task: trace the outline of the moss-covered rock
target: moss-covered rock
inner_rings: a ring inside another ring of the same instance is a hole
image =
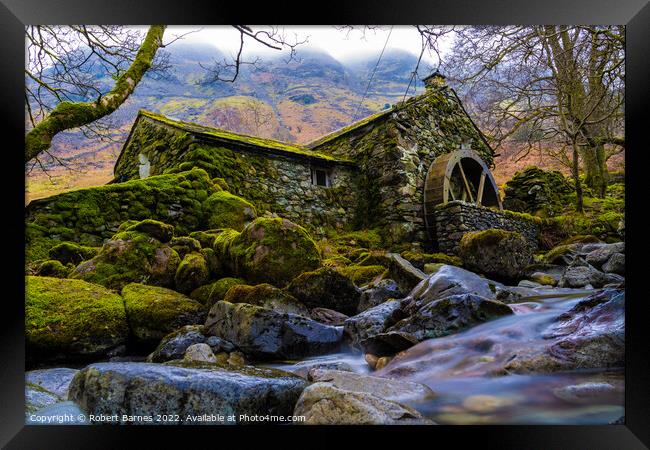
[[[241,231],[247,223],[255,219],[257,215],[255,207],[249,202],[241,198],[226,191],[221,191],[213,194],[204,201],[202,208],[205,215],[205,222],[209,228],[232,228]]]
[[[60,261],[56,260],[46,260],[39,265],[37,271],[37,275],[42,276],[52,277],[59,278],[66,278],[70,272],[71,268],[63,265]]]
[[[103,287],[80,280],[75,280],[28,276],[26,280],[25,307],[25,324],[27,360],[59,359],[64,360],[86,359],[101,356],[111,349],[124,343],[128,333],[128,329],[123,301],[120,296]]]
[[[361,292],[355,285],[352,279],[344,275],[335,269],[324,267],[315,271],[303,273],[291,281],[287,288],[288,292],[311,309],[319,307],[331,309],[349,315],[355,314],[357,310],[361,296]]]
[[[337,256],[331,256],[325,259],[323,259],[322,264],[323,267],[337,268],[344,267],[353,263],[348,258],[341,256],[335,255]]]
[[[208,308],[218,301],[223,300],[226,294],[230,288],[236,285],[245,285],[247,281],[237,278],[229,277],[225,277],[209,284],[204,285],[194,290],[190,295],[191,298],[198,301]]]
[[[188,254],[194,252],[201,252],[202,246],[198,240],[187,236],[183,236],[181,237],[175,237],[171,239],[170,246],[178,253],[180,258],[182,259]]]
[[[437,263],[449,265],[462,266],[462,261],[459,257],[442,253],[435,253],[429,254],[412,251],[403,251],[400,255],[420,270],[424,270],[425,264],[433,264]]]
[[[228,253],[235,275],[256,283],[268,283],[281,287],[285,285],[298,275],[304,272],[316,269],[320,266],[321,260],[318,248],[305,229],[288,220],[279,218],[258,218],[244,228],[241,234],[235,235],[231,231],[228,237],[233,236],[228,241],[222,232],[215,240],[214,247],[218,254],[228,247]]]
[[[212,248],[215,238],[220,234],[222,230],[218,229],[212,230],[203,230],[195,231],[189,234],[189,238],[190,237],[197,240],[202,248]]]
[[[338,269],[340,273],[352,280],[356,286],[363,286],[372,282],[377,282],[388,275],[388,269],[383,266],[374,265],[368,266],[352,265]]]
[[[78,265],[70,275],[70,278],[76,278],[95,283],[114,289],[120,289],[126,284],[133,282],[140,282],[155,285],[169,287],[174,286],[174,278],[181,260],[177,253],[169,246],[146,234],[136,231],[125,231],[115,235],[104,245],[97,256]]]
[[[199,252],[193,252],[187,254],[183,259],[179,265],[175,275],[175,282],[176,290],[184,293],[188,293],[206,283],[209,279],[210,272],[205,257]]]
[[[361,253],[357,259],[356,259],[354,264],[360,266],[375,266],[379,265],[387,267],[390,263],[391,258],[385,251],[381,250],[370,250],[372,251]]]
[[[305,305],[291,295],[269,284],[261,284],[254,286],[239,284],[231,287],[224,297],[224,301],[232,303],[245,303],[253,305],[260,306],[279,312],[289,313],[309,317],[309,312]]]
[[[337,235],[332,240],[336,245],[350,247],[362,247],[368,249],[378,249],[382,247],[382,239],[379,229],[369,229],[365,230],[354,231]]]
[[[171,240],[174,233],[174,226],[155,220],[149,219],[145,219],[134,224],[128,227],[125,231],[138,231],[146,234],[164,243],[168,242]]]
[[[564,199],[566,195],[571,193],[573,189],[569,180],[561,173],[557,171],[546,171],[538,167],[529,167],[518,172],[506,184],[504,188],[505,194],[504,207],[509,210],[524,212],[545,216],[552,216],[561,211],[565,203]]]
[[[202,323],[205,317],[204,309],[200,303],[172,290],[155,286],[149,286],[137,283],[125,285],[121,292],[128,321],[131,332],[136,341],[143,344],[156,344],[165,336],[183,326]]]
[[[477,271],[498,279],[516,279],[522,275],[526,266],[533,261],[533,249],[529,242],[519,233],[496,229],[487,229],[487,230],[465,233],[460,242],[460,255],[466,267],[472,270]]]
[[[50,248],[48,253],[50,258],[59,261],[64,264],[72,263],[72,264],[76,265],[82,262],[82,261],[91,259],[99,253],[100,248],[80,245],[73,242],[63,242]]]

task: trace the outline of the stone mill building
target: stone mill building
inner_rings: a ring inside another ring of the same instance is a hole
[[[495,227],[519,231],[536,241],[536,231],[534,224],[511,215],[503,214],[498,189],[489,170],[495,153],[463,107],[456,93],[447,85],[443,76],[437,72],[424,79],[425,93],[342,128],[305,145],[291,144],[239,134],[177,120],[145,111],[140,111],[114,169],[115,183],[198,167],[205,169],[212,177],[225,179],[232,192],[253,202],[259,211],[276,213],[306,227],[316,234],[322,234],[327,228],[344,229],[379,228],[388,243],[411,242],[426,248],[454,253],[459,239],[468,230]]]

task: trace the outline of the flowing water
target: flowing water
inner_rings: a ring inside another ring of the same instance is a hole
[[[410,405],[439,424],[607,424],[624,415],[624,371],[590,370],[543,374],[510,374],[503,370],[504,365],[517,354],[524,354],[547,344],[544,332],[558,315],[568,310],[591,293],[554,289],[552,294],[530,297],[510,305],[516,314],[478,325],[460,333],[425,341],[400,354],[387,366],[373,375],[399,378],[426,384],[436,393],[436,399]],[[338,353],[307,360],[329,362],[346,362],[358,373],[369,373],[362,355],[357,353]],[[291,369],[290,364],[275,364],[276,368]]]

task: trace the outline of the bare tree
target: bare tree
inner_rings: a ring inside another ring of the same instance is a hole
[[[166,25],[152,25],[143,37],[140,31],[132,28],[117,26],[39,26],[27,26],[26,33],[28,62],[25,71],[26,85],[25,102],[28,130],[25,137],[25,163],[34,160],[40,165],[39,156],[45,153],[61,163],[49,150],[53,139],[59,132],[80,128],[86,133],[108,133],[110,127],[101,122],[124,103],[132,93],[147,72],[166,70],[170,66],[158,50],[185,36],[176,36],[169,42],[163,43]],[[245,41],[255,41],[273,49],[290,48],[290,59],[294,55],[295,47],[303,42],[287,37],[282,29],[272,26],[270,30],[255,30],[245,25],[232,25],[240,34],[240,46],[237,55],[230,61],[215,62],[207,81],[236,81],[241,64],[256,64],[242,57]],[[105,79],[113,79],[114,83],[107,83]]]
[[[273,117],[272,112],[265,108],[265,104],[248,98],[244,103],[243,115],[248,129],[256,136],[262,136],[264,126],[270,123]]]
[[[582,161],[586,183],[598,196],[604,196],[608,177],[606,160],[625,148],[623,132],[625,37],[623,26],[474,26],[458,28],[453,51],[444,64],[444,71],[460,85],[465,97],[472,100],[468,102],[484,114],[483,129],[496,144],[515,138],[527,142],[526,152],[539,143],[560,149],[554,153],[570,165],[577,188],[579,184],[578,161]],[[578,208],[582,209],[579,191]]]

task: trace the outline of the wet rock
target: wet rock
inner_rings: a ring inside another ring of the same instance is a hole
[[[290,282],[287,288],[288,292],[303,303],[310,308],[328,308],[346,314],[352,314],[356,313],[359,303],[361,295],[361,291],[357,288],[351,279],[345,276],[338,271],[331,268],[324,267],[315,271],[303,273]]]
[[[366,352],[372,355],[377,359],[372,367],[376,369],[381,357],[394,355],[415,345],[419,342],[417,337],[410,333],[399,331],[387,331],[369,337],[359,342],[359,346]]]
[[[240,423],[240,415],[290,415],[299,396],[306,385],[306,381],[296,376],[278,370],[249,367],[238,368],[214,364],[173,362],[164,364],[140,363],[103,363],[93,364],[80,371],[74,378],[70,387],[70,399],[78,403],[87,414],[117,414],[121,418],[123,414],[134,415],[179,414],[181,423],[198,423],[188,420],[188,416],[234,415],[235,422],[200,422],[206,424]]]
[[[259,359],[289,359],[320,354],[335,350],[339,347],[343,332],[342,327],[333,327],[322,324],[298,315],[278,312],[270,309],[244,303],[234,304],[225,301],[221,301],[216,303],[210,311],[205,326],[206,335],[215,335],[233,343],[247,355]]]
[[[375,369],[376,367],[377,362],[379,358],[378,356],[368,353],[364,354],[364,358],[366,362],[370,368]]]
[[[554,395],[566,401],[579,404],[582,403],[588,403],[598,399],[607,399],[616,396],[623,397],[625,393],[623,389],[607,382],[601,381],[595,381],[561,387],[553,390]]]
[[[603,264],[607,262],[613,254],[618,253],[625,253],[625,242],[617,242],[619,243],[607,244],[593,244],[600,246],[586,254],[586,261],[597,268],[601,268]],[[587,247],[583,250],[585,251],[591,248]]]
[[[208,344],[202,343],[197,343],[189,346],[186,350],[183,359],[187,361],[194,362],[202,362],[213,363],[218,362],[211,348]]]
[[[401,310],[402,306],[401,300],[389,300],[348,319],[344,323],[344,333],[353,345],[357,345],[363,340],[381,333],[404,317]]]
[[[389,364],[392,359],[393,358],[388,356],[384,356],[379,358],[378,357],[375,367],[376,370],[380,370],[386,366],[388,364]]]
[[[231,303],[246,303],[271,309],[275,311],[300,315],[305,317],[309,317],[309,312],[305,305],[291,295],[269,284],[260,284],[255,286],[241,285],[236,285],[230,288],[224,297],[224,301]]]
[[[34,370],[26,372],[25,382],[40,387],[50,392],[63,399],[67,398],[69,385],[72,379],[79,370],[68,368],[53,368],[47,369]]]
[[[231,343],[227,341],[216,336],[209,336],[206,340],[206,342],[211,348],[214,353],[226,352],[230,353],[236,350],[236,347]]]
[[[354,373],[345,371],[322,369],[314,369],[309,372],[309,380],[313,382],[326,382],[331,384],[336,388],[345,390],[372,394],[386,400],[412,403],[428,401],[435,397],[434,393],[429,387],[419,383],[402,380],[398,380]]]
[[[495,299],[498,287],[504,286],[500,283],[496,282],[481,277],[472,272],[455,266],[445,265],[410,292],[409,296],[405,300],[405,309],[407,314],[413,314],[423,306],[430,302],[442,298],[462,294],[474,294],[489,299]]]
[[[25,387],[25,411],[27,417],[39,410],[62,401],[63,398],[38,385],[33,384],[29,382],[26,382]]]
[[[329,383],[319,382],[311,385],[305,389],[298,400],[293,415],[305,416],[305,422],[296,422],[300,424],[329,425],[386,425],[409,424],[433,424],[429,420],[424,418],[421,414],[412,408],[393,401],[385,400],[372,394],[349,391],[337,388]]]
[[[520,354],[515,355],[505,366],[506,371],[519,373],[542,372],[552,372],[565,370],[624,367],[625,341],[624,319],[625,307],[625,294],[615,290],[606,290],[589,297],[575,305],[572,309],[558,317],[542,334],[547,344],[539,348],[530,348]]]
[[[201,331],[202,325],[187,325],[163,337],[157,348],[147,358],[147,362],[163,362],[183,358],[186,350],[190,345],[206,342],[206,337]]]
[[[84,360],[103,356],[112,349],[125,343],[129,330],[122,298],[115,293],[101,286],[77,280],[27,276],[26,280],[25,301],[25,326],[27,358],[32,359],[38,358],[40,362],[47,360]]]
[[[522,276],[526,267],[533,261],[533,246],[519,233],[496,229],[488,229],[481,231],[469,232],[464,234],[460,242],[459,253],[466,267],[493,277],[509,279],[516,279]]]
[[[390,299],[400,299],[404,297],[404,295],[395,281],[391,279],[384,279],[374,285],[370,286],[366,289],[363,290],[357,311],[357,313],[360,313],[376,306]]]
[[[333,310],[325,308],[313,308],[309,313],[311,318],[316,321],[327,325],[336,326],[342,326],[348,318],[348,316]]]
[[[603,264],[602,268],[604,272],[617,274],[623,276],[625,273],[625,256],[621,253],[613,253],[607,261],[607,262]]]
[[[518,287],[531,288],[531,289],[538,288],[542,287],[543,285],[539,283],[533,281],[527,280],[522,280],[518,283]]]
[[[427,275],[422,271],[414,266],[408,261],[396,253],[389,253],[387,254],[391,259],[388,269],[390,278],[396,281],[401,291],[405,292],[409,292],[422,281],[427,278]]]
[[[124,300],[124,306],[132,335],[138,343],[149,345],[154,345],[167,335],[185,325],[195,325],[201,323],[205,320],[205,312],[201,304],[179,293],[169,289],[135,283],[131,283],[123,288],[121,293]]]
[[[443,336],[457,332],[474,325],[507,315],[513,314],[511,308],[500,302],[484,298],[474,294],[462,294],[451,296],[428,303],[419,309],[414,315],[402,320],[387,330],[411,334],[417,341]]]
[[[604,273],[599,271],[589,264],[581,265],[580,266],[576,259],[572,265],[568,267],[558,285],[561,287],[565,287],[578,288],[590,285],[597,288],[602,287],[608,284],[616,283],[620,283],[624,281],[622,276],[611,273]]]
[[[314,361],[305,361],[294,364],[294,365],[283,369],[301,377],[307,379],[309,375],[310,371],[323,369],[353,372],[353,368],[347,363],[340,361],[330,361],[316,360]]]

